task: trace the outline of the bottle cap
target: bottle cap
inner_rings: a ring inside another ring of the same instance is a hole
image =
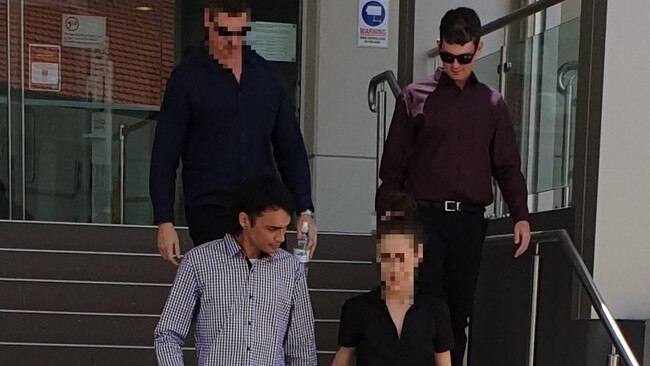
[[[302,223],[300,230],[303,233],[308,233],[309,229],[309,225],[306,221]]]

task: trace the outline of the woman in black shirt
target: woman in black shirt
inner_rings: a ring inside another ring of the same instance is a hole
[[[343,307],[339,329],[339,348],[334,359],[332,366],[349,366],[356,352],[357,366],[419,366],[426,365],[451,366],[450,349],[454,346],[448,308],[444,303],[439,300],[422,297],[416,293],[415,276],[419,263],[422,259],[421,231],[417,223],[415,202],[408,196],[400,193],[393,197],[388,211],[383,214],[378,222],[378,247],[377,260],[380,264],[382,285],[376,290],[347,300]]]

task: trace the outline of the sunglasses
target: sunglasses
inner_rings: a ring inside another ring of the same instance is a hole
[[[250,25],[237,30],[230,30],[226,27],[216,27],[217,32],[219,36],[227,37],[232,36],[242,36],[240,37],[246,36],[246,35],[251,29]]]
[[[477,51],[477,49],[475,49],[473,53],[469,53],[465,54],[455,55],[448,52],[440,51],[439,55],[443,63],[453,63],[455,59],[456,60],[457,60],[459,64],[464,65],[471,63]]]

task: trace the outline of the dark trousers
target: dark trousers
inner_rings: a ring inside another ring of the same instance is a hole
[[[195,246],[214,240],[223,238],[227,232],[231,232],[236,222],[236,217],[232,214],[230,210],[219,206],[211,205],[201,205],[203,206],[185,207],[185,213],[189,230],[189,234]]]
[[[465,331],[468,325],[468,319],[472,312],[474,292],[476,287],[480,264],[482,247],[486,232],[487,221],[481,212],[449,212],[427,207],[419,207],[424,233],[424,259],[420,268],[418,280],[421,291],[426,295],[438,297],[446,301],[449,307],[455,345],[451,353],[452,366],[461,366],[467,342]]]

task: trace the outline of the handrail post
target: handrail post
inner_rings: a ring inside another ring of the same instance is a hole
[[[620,357],[617,353],[616,348],[614,344],[612,344],[611,347],[611,351],[609,355],[608,356],[608,361],[607,365],[610,366],[619,366],[620,364]]]
[[[564,136],[562,149],[563,151],[562,164],[562,168],[564,191],[562,197],[562,207],[568,207],[571,199],[570,164],[570,159],[572,134],[573,104],[574,87],[577,76],[577,62],[573,61],[569,61],[562,65],[558,70],[558,91],[565,97],[564,110]],[[566,75],[573,71],[574,72],[566,81]]]
[[[535,243],[534,248],[535,253],[533,259],[532,288],[531,302],[530,319],[529,341],[528,366],[534,366],[535,354],[536,337],[538,308],[539,290],[540,266],[540,259],[541,259],[539,251],[540,245],[539,243]]]
[[[506,73],[508,68],[507,63],[507,53],[508,31],[509,26],[505,26],[504,29],[503,42],[500,48],[500,62],[498,70],[499,76],[499,91],[503,99],[505,100],[506,90]],[[494,199],[494,214],[495,218],[499,218],[503,217],[504,213],[504,200],[500,188],[495,184]]]
[[[376,94],[377,96],[376,100],[377,102],[376,106],[377,124],[376,164],[376,185],[375,190],[379,189],[380,179],[379,175],[380,171],[381,158],[383,154],[386,131],[386,92],[384,89],[384,83],[379,83],[379,89]]]
[[[11,52],[11,39],[10,35],[11,31],[11,1],[7,1],[6,11],[7,27],[6,31],[7,33],[7,41],[6,45],[7,59],[6,69],[7,75],[7,137],[8,175],[7,190],[9,206],[8,211],[9,216],[8,219],[13,220],[13,185],[12,138],[13,131],[12,128],[12,95],[11,91],[12,85],[12,72],[11,65],[12,61]]]
[[[596,312],[599,318],[619,355],[617,355],[613,352],[609,360],[619,358],[628,366],[641,366],[636,358],[615,319],[606,305],[602,296],[598,290],[589,271],[573,243],[571,238],[565,229],[552,230],[531,232],[531,240],[539,244],[543,243],[558,242],[571,264],[572,270],[578,277],[587,294],[593,308]],[[502,234],[486,236],[485,242],[506,241],[511,242],[514,236],[513,234]],[[531,335],[533,335],[532,328],[532,324],[536,324],[537,320],[537,316],[532,314],[537,314],[536,307],[531,313]],[[533,278],[538,277],[540,273],[539,268],[533,270]],[[536,255],[540,254],[537,246],[535,250]],[[531,365],[530,360],[531,354],[529,354],[529,361],[526,365]],[[533,295],[539,290],[534,288]],[[538,259],[537,266],[540,263]],[[533,309],[532,303],[530,308]],[[530,345],[533,345],[532,340]]]
[[[125,146],[125,140],[126,136],[124,132],[126,125],[121,123],[119,126],[119,170],[120,192],[120,224],[125,224],[125,153],[126,155]]]

